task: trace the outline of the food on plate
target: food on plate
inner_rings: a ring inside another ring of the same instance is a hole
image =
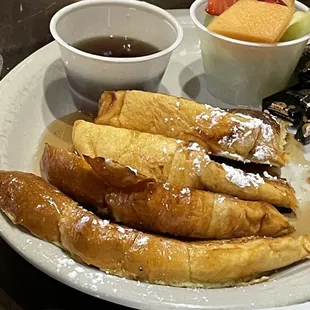
[[[231,38],[250,42],[267,43],[274,43],[279,42],[282,36],[285,32],[293,15],[293,10],[285,5],[254,0],[239,0],[218,16],[211,21],[207,28],[211,31]]]
[[[206,27],[210,24],[209,23],[214,19],[214,16],[212,15],[206,14],[204,21],[205,28]]]
[[[288,156],[284,151],[285,139],[287,132],[280,122],[264,123],[261,119],[245,115],[234,114],[220,109],[198,103],[178,97],[139,91],[105,91],[101,97],[99,110],[95,123],[156,134],[183,140],[196,142],[202,147],[206,149],[207,153],[246,162],[252,162],[282,166],[288,162]]]
[[[224,163],[219,163],[211,159],[201,147],[195,142],[182,141],[160,135],[145,133],[127,129],[95,124],[81,120],[74,122],[72,137],[74,148],[81,156],[98,157],[108,158],[121,164],[135,169],[147,177],[154,179],[158,182],[168,183],[172,185],[206,190],[217,193],[227,194],[247,200],[264,201],[276,206],[282,206],[295,209],[298,205],[293,188],[284,180],[272,177],[265,173],[266,177],[251,173],[246,173],[240,169],[236,169]],[[241,112],[233,109],[233,113]],[[250,113],[244,109],[242,113]],[[265,118],[270,117],[266,113]]]
[[[309,12],[295,11],[295,0],[286,1],[276,0],[209,0],[205,8],[206,14],[204,21],[205,27],[214,32],[231,38],[250,42],[263,43],[274,43],[298,39],[310,33],[310,16]]]
[[[294,13],[289,25],[280,40],[281,41],[288,41],[300,38],[310,33],[310,12],[304,12],[298,11]]]
[[[95,267],[114,275],[150,283],[186,287],[221,287],[257,283],[266,279],[278,269],[309,258],[310,248],[310,235],[295,236],[296,230],[285,215],[280,212],[278,207],[296,210],[298,204],[294,190],[285,179],[281,179],[281,168],[289,161],[284,149],[287,133],[287,123],[268,113],[244,109],[222,110],[181,98],[138,91],[107,91],[102,95],[95,123],[79,120],[75,121],[72,133],[73,148],[69,150],[46,144],[40,163],[41,176],[18,171],[0,171],[0,210],[15,224],[20,224],[33,234],[62,248],[78,261]],[[276,177],[267,174],[267,169],[280,175]],[[250,173],[247,169],[255,169],[261,173]]]
[[[127,167],[103,158],[88,158],[87,161],[93,170],[85,166],[84,159],[68,151],[46,146],[41,163],[42,175],[47,181],[78,202],[91,205],[100,213],[111,216],[117,222],[122,223],[131,227],[148,231],[192,238],[207,239],[219,239],[252,236],[281,236],[289,233],[294,230],[286,218],[270,204],[256,201],[246,201],[226,195],[203,191],[182,187],[175,187],[166,183],[160,183],[147,178],[143,180],[142,175],[138,174]],[[87,186],[85,191],[85,184],[94,184],[98,181],[97,175],[102,179],[98,182],[102,186],[96,185],[100,193],[92,196],[93,191],[89,191]],[[91,204],[95,197],[99,197],[98,204]],[[123,170],[126,177],[121,176]],[[121,183],[125,179],[127,184]]]
[[[220,0],[222,1],[216,0],[208,0],[208,2],[205,10],[207,14],[205,15],[213,16],[217,16],[221,14],[225,11],[231,6],[239,0]]]
[[[187,287],[207,287],[230,286],[247,283],[254,283],[266,279],[271,271],[287,266],[307,258],[310,252],[310,237],[306,235],[298,237],[288,236],[276,238],[248,238],[218,241],[182,241],[161,236],[144,233],[130,228],[121,226],[102,219],[80,206],[53,186],[39,177],[29,173],[6,171],[0,171],[0,209],[14,224],[23,226],[36,236],[60,246],[76,259],[90,265],[97,267],[114,275],[151,283]]]

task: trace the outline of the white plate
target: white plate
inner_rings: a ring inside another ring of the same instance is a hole
[[[55,279],[84,292],[100,298],[132,307],[143,309],[186,309],[190,308],[199,309],[254,309],[296,304],[310,300],[310,261],[299,264],[278,274],[268,282],[246,287],[207,290],[178,288],[144,284],[115,277],[77,263],[70,259],[58,248],[48,243],[44,242],[13,226],[1,214],[0,219],[0,234],[15,250],[32,264]],[[56,43],[51,43],[32,55],[12,71],[0,84],[0,169],[33,171],[33,158],[43,132],[52,121],[75,110],[70,95],[59,53]],[[205,90],[203,84],[199,45],[194,28],[187,11],[182,10],[173,12],[184,27],[185,33],[184,41],[174,55],[164,78],[160,91],[192,98],[210,104],[218,104]]]

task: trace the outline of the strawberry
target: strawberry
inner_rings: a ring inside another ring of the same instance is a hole
[[[226,10],[231,6],[239,0],[208,0],[208,2],[205,10],[209,15],[213,15],[217,16],[224,12]],[[280,1],[282,0],[277,0]]]
[[[269,3],[273,3],[282,5],[287,6],[286,3],[285,3],[281,0],[259,0],[257,1],[261,1]]]
[[[217,16],[221,14],[225,11],[231,6],[239,0],[208,0],[207,7],[206,5],[205,11],[210,15]],[[260,1],[288,6],[281,0],[257,0]]]

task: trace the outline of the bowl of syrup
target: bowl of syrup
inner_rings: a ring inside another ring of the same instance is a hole
[[[78,108],[91,111],[97,108],[98,99],[104,90],[119,90],[132,89],[156,92],[159,86],[172,54],[182,41],[183,35],[182,28],[176,19],[166,11],[154,5],[134,0],[94,0],[92,1],[82,1],[71,4],[58,11],[52,18],[50,25],[51,34],[58,43],[65,70],[73,98]]]

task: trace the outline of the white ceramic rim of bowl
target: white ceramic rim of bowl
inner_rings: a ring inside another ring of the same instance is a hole
[[[54,39],[61,45],[72,52],[88,58],[104,61],[110,62],[123,63],[134,63],[147,61],[155,59],[164,56],[169,53],[174,51],[180,44],[183,38],[183,30],[181,26],[177,20],[169,13],[165,10],[161,8],[143,1],[131,0],[95,0],[87,1],[83,0],[66,6],[55,13],[50,22],[50,31]],[[171,22],[175,28],[177,35],[176,40],[169,47],[165,49],[150,55],[137,57],[126,58],[108,57],[95,55],[85,52],[73,47],[64,41],[58,34],[56,28],[57,24],[63,17],[71,12],[84,7],[96,5],[101,4],[105,6],[115,4],[121,4],[133,6],[139,8],[147,8],[152,11],[162,16]]]
[[[224,36],[211,31],[206,28],[197,18],[195,13],[198,7],[199,7],[205,3],[206,3],[206,0],[197,0],[191,5],[190,10],[190,14],[191,18],[197,27],[201,29],[203,31],[213,36],[231,43],[239,44],[241,45],[253,47],[282,47],[297,44],[310,38],[310,33],[300,38],[294,40],[283,42],[275,43],[269,44],[271,43],[261,43],[249,42],[235,39]],[[303,4],[298,1],[296,1],[296,7],[301,10],[303,11],[307,11],[310,9],[305,5]]]

